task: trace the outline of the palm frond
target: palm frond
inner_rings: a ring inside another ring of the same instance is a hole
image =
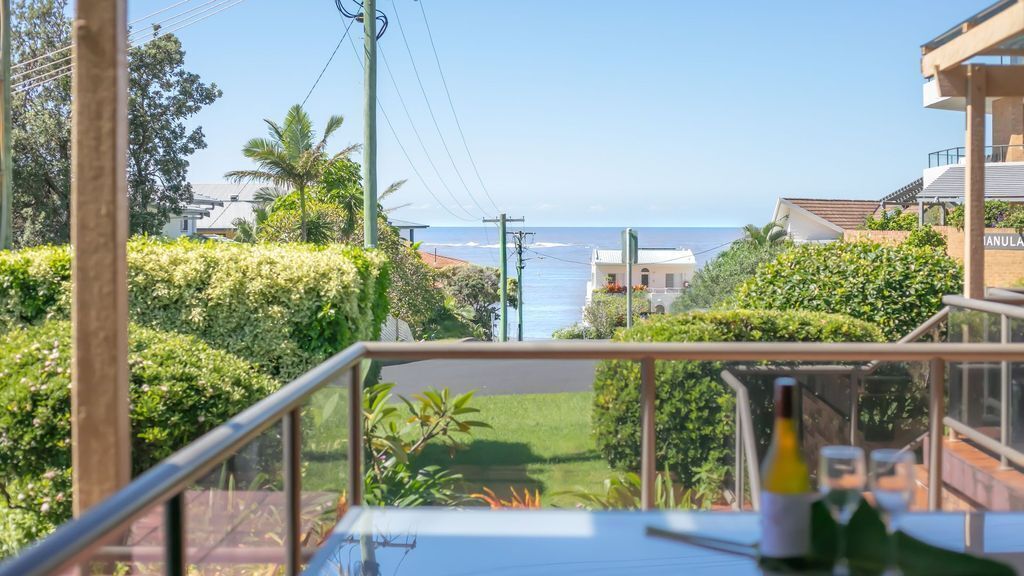
[[[378,201],[383,200],[397,192],[407,181],[407,179],[403,179],[392,183],[382,192],[378,196]]]

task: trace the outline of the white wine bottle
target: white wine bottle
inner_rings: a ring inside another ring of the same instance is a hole
[[[810,550],[810,513],[812,498],[807,466],[801,453],[794,407],[795,395],[799,392],[794,378],[779,378],[774,382],[775,416],[772,440],[762,466],[761,475],[760,516],[762,533],[760,551],[761,559],[777,561],[796,567],[808,557]]]

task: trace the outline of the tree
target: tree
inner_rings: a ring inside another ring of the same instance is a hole
[[[256,163],[256,169],[230,171],[224,177],[237,182],[257,181],[296,192],[298,196],[300,216],[300,239],[304,242],[308,240],[307,228],[306,195],[309,188],[319,183],[324,175],[326,168],[338,160],[346,158],[356,147],[352,145],[329,157],[326,150],[328,140],[343,124],[343,116],[336,115],[329,118],[322,135],[318,141],[309,116],[300,105],[294,105],[288,112],[280,125],[269,119],[264,120],[268,127],[268,138],[252,138],[243,148],[242,155]]]
[[[143,46],[132,48],[129,53],[129,218],[132,233],[159,232],[169,215],[192,201],[192,190],[187,182],[188,156],[206,145],[201,128],[187,129],[184,122],[222,95],[215,86],[202,83],[199,77],[184,70],[184,53],[177,38],[168,33]],[[14,94],[12,100],[13,193],[13,222],[15,244],[21,246],[49,243],[67,243],[70,236],[70,147],[71,78],[67,76]],[[24,62],[71,44],[67,0],[23,0],[15,3],[12,17],[12,51],[14,60]]]
[[[486,340],[493,339],[493,321],[500,298],[500,278],[498,269],[470,265],[466,266],[453,266],[443,270],[441,276],[444,291],[452,297],[457,308],[463,310],[462,315],[473,324],[481,329]]]
[[[765,248],[785,242],[787,237],[787,232],[782,226],[780,221],[772,221],[765,225],[760,227],[753,224],[747,224],[744,228],[745,236],[742,242],[754,245],[761,248]]]
[[[793,246],[789,241],[762,248],[753,243],[737,242],[708,262],[694,275],[689,289],[683,291],[672,304],[671,311],[676,312],[715,308],[731,299],[739,285],[754,275],[760,265],[773,260],[778,254]]]

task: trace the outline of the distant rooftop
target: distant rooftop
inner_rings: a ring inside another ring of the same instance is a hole
[[[875,200],[823,199],[791,198],[783,198],[782,200],[813,214],[839,228],[843,230],[852,230],[861,228],[869,215],[873,215],[881,204]]]
[[[696,260],[691,250],[687,249],[663,248],[640,248],[638,252],[638,264],[677,264],[682,265],[695,264]],[[600,264],[623,264],[621,248],[611,250],[594,250],[593,262]]]
[[[222,204],[210,210],[208,215],[197,221],[197,229],[206,230],[219,230],[234,229],[233,221],[238,218],[252,219],[254,193],[266,186],[255,183],[236,184],[232,183],[192,183],[195,198],[201,197],[217,201]]]
[[[422,260],[430,267],[438,269],[447,268],[453,266],[466,266],[470,264],[468,261],[450,257],[439,255],[436,251],[430,252],[423,250],[418,250],[419,254]]]
[[[416,223],[408,221],[390,218],[388,218],[388,222],[393,226],[401,230],[414,229],[424,229],[429,228],[429,225],[425,224]]]

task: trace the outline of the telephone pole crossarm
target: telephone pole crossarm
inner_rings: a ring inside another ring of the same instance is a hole
[[[523,277],[524,262],[523,258],[524,242],[527,237],[534,237],[534,233],[521,230],[507,233],[514,239],[517,257],[516,271],[517,269],[517,314],[518,320],[517,341],[523,341],[524,319],[523,296],[524,292]]]

